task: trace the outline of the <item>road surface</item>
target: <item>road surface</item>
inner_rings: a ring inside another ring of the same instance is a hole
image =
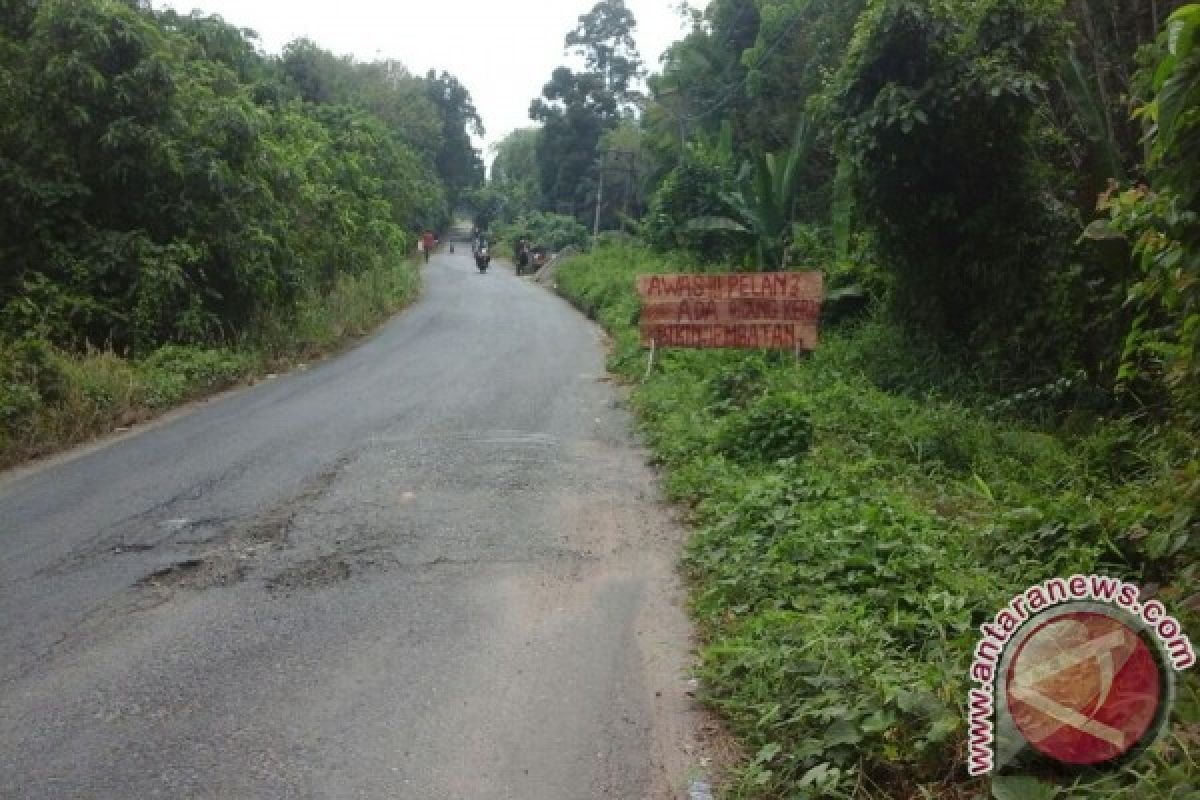
[[[426,268],[424,298],[374,336],[340,358],[206,403],[178,418],[89,451],[0,478],[0,798],[365,798],[557,800],[680,797],[699,718],[684,693],[689,640],[674,568],[682,533],[658,497],[615,390],[604,381],[601,334],[560,299],[499,267],[480,276],[463,244],[456,255],[438,254]]]

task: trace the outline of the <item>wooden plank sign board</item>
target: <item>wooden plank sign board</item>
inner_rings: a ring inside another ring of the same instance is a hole
[[[707,348],[761,348],[795,350],[814,350],[818,341],[818,322],[824,295],[823,272],[783,272],[773,273],[644,275],[638,277],[637,286],[642,305],[640,321],[641,342],[645,346]]]

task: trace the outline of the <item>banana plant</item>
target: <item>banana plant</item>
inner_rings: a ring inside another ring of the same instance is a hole
[[[742,165],[736,180],[737,190],[720,194],[728,212],[727,216],[711,216],[692,219],[686,225],[687,230],[693,232],[735,232],[755,239],[758,270],[786,269],[794,202],[799,189],[800,168],[813,143],[815,131],[806,117],[802,116],[788,151],[780,153],[757,154]]]
[[[1069,41],[1065,57],[1062,61],[1059,78],[1068,104],[1079,123],[1086,133],[1093,152],[1093,169],[1096,173],[1093,177],[1095,186],[1102,187],[1111,179],[1123,180],[1125,176],[1122,163],[1121,146],[1103,88],[1104,75],[1097,69],[1089,69],[1079,57],[1075,43]]]

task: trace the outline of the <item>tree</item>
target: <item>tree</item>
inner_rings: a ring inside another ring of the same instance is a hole
[[[465,191],[482,186],[485,172],[480,154],[471,141],[471,135],[482,137],[486,131],[467,89],[452,75],[444,71],[437,74],[431,69],[425,79],[427,95],[439,112],[441,119],[440,148],[435,158],[439,175],[446,187],[448,202],[453,209],[457,207]]]
[[[633,37],[636,21],[632,13],[625,5],[623,0],[601,0],[586,14],[580,16],[578,26],[566,35],[565,48],[583,58],[589,71],[602,77],[603,91],[613,94],[618,110],[629,111],[641,95],[632,86],[641,75],[641,62]]]
[[[1046,297],[1055,259],[1064,254],[1051,243],[1068,241],[1067,220],[1039,200],[1043,195],[1029,132],[1064,32],[1050,4],[1034,0],[998,0],[933,6],[914,0],[882,0],[867,10],[830,94],[841,147],[853,171],[856,202],[862,218],[873,229],[896,272],[895,308],[912,324],[983,349],[1013,335]]]
[[[563,65],[555,69],[541,96],[533,101],[530,108],[530,117],[543,123],[543,133],[538,143],[538,161],[543,203],[551,210],[583,216],[595,196],[599,174],[597,146],[602,135],[616,126],[624,114],[630,113],[640,95],[631,85],[640,76],[641,64],[631,37],[637,21],[621,0],[602,0],[588,13],[580,16],[577,28],[567,34],[564,47],[582,56],[587,69],[578,73]]]
[[[466,192],[463,198],[463,202],[470,210],[474,226],[482,231],[487,231],[506,209],[506,199],[503,193],[492,185],[488,185]]]
[[[1120,191],[1113,187],[1101,197],[1100,209],[1108,213],[1107,221],[1089,228],[1092,236],[1107,237],[1114,233],[1127,239],[1137,274],[1127,298],[1138,311],[1125,338],[1120,379],[1125,388],[1141,388],[1138,384],[1163,385],[1180,409],[1200,411],[1200,4],[1186,4],[1170,16],[1154,52],[1158,59],[1144,68],[1139,77],[1146,101],[1137,114],[1147,122],[1149,148],[1147,166],[1152,186],[1133,186]]]
[[[441,111],[430,98],[426,82],[415,76],[401,62],[386,60],[363,63],[346,56],[338,57],[307,39],[299,39],[286,45],[279,64],[285,82],[301,99],[314,104],[340,104],[361,108],[387,122],[395,137],[427,158],[436,160],[441,149],[444,126]]]
[[[734,189],[733,125],[726,122],[718,136],[710,137],[698,132],[686,145],[680,162],[669,171],[651,195],[644,225],[646,236],[653,246],[661,250],[682,249],[705,261],[715,262],[729,260],[735,254],[744,253],[744,236],[724,226],[715,226],[709,230],[688,229],[688,223],[695,219],[723,216],[729,212],[723,196]]]
[[[526,128],[513,131],[493,146],[494,158],[491,169],[490,185],[504,198],[501,214],[506,221],[511,222],[523,213],[535,209],[540,203],[540,175],[537,157],[538,142],[543,132],[537,128]]]
[[[748,139],[743,121],[751,110],[750,100],[745,91],[747,69],[742,60],[743,52],[755,43],[760,21],[758,8],[754,0],[713,0],[703,12],[693,12],[691,30],[687,36],[672,45],[665,54],[661,73],[647,80],[653,97],[645,117],[652,138],[669,159],[678,162],[684,158],[688,142],[697,131],[711,136],[717,134],[725,121],[734,121],[737,141]]]
[[[582,214],[595,194],[597,172],[596,148],[601,135],[615,124],[616,108],[611,94],[603,90],[601,77],[590,73],[576,73],[565,67],[558,67],[543,90],[543,97],[533,101],[530,112],[531,117],[543,123],[542,133],[538,141],[537,156],[542,202],[547,208],[561,213]]]
[[[646,208],[648,192],[647,179],[651,159],[641,127],[635,120],[623,119],[616,127],[604,133],[598,143],[602,167],[605,172],[605,194],[602,212],[602,224],[606,226],[625,223],[642,215]]]

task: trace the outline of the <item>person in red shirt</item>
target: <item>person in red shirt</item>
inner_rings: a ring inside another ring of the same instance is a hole
[[[429,261],[430,255],[436,244],[436,240],[434,235],[431,231],[427,230],[422,235],[422,244],[426,262]]]

